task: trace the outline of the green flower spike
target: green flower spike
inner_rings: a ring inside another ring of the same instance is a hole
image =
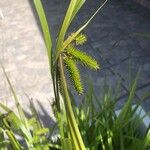
[[[67,50],[67,54],[71,56],[75,59],[78,60],[86,66],[90,67],[92,69],[98,70],[99,69],[99,65],[95,59],[88,55],[84,52],[82,52],[78,50],[72,46],[69,46]]]
[[[80,34],[75,38],[76,44],[77,45],[83,45],[87,40],[87,36],[84,34]]]
[[[69,73],[69,75],[71,79],[73,82],[75,88],[78,93],[81,94],[83,93],[83,86],[81,82],[80,74],[75,62],[70,58],[65,58],[64,60],[67,70]]]

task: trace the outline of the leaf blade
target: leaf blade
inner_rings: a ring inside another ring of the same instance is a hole
[[[47,50],[48,57],[49,63],[49,67],[51,67],[52,63],[52,40],[50,31],[46,17],[41,1],[42,0],[34,0],[34,4],[39,18],[43,33],[46,46]]]

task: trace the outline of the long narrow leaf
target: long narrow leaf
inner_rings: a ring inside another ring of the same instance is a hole
[[[57,49],[59,49],[56,54],[55,62],[56,62],[61,52],[66,49],[67,46],[80,34],[82,30],[84,30],[96,15],[102,8],[106,3],[108,0],[105,0],[105,1],[97,10],[90,18],[87,22],[74,33],[73,32],[72,36],[67,38],[64,42],[65,43],[62,43],[64,39],[65,34],[62,34],[62,38],[59,38],[58,42],[57,43],[60,41],[61,41],[59,45],[58,47],[57,45]],[[63,47],[60,49],[60,48],[62,45]],[[69,17],[68,19],[70,20]],[[74,1],[76,0],[72,0]],[[67,31],[66,29],[65,31]]]
[[[64,19],[60,32],[58,37],[57,44],[57,48],[56,46],[57,51],[60,51],[63,44],[65,35],[68,28],[70,24],[70,21],[72,17],[72,15],[74,11],[77,1],[78,0],[71,0],[70,4]]]
[[[14,150],[21,150],[22,149],[21,146],[18,141],[15,137],[15,136],[12,131],[6,130],[6,133],[9,138],[11,144]]]
[[[70,22],[71,23],[77,13],[85,2],[87,0],[77,0],[75,8],[72,14],[72,16]]]
[[[27,120],[25,116],[24,112],[19,102],[19,100],[13,87],[10,80],[9,79],[4,67],[2,66],[4,65],[0,64],[2,68],[4,74],[6,78],[8,84],[10,88],[10,90],[14,98],[16,105],[17,108],[19,113],[20,118],[25,124],[28,129]]]
[[[129,97],[127,101],[121,111],[119,115],[116,120],[115,125],[114,123],[114,127],[118,127],[117,126],[119,127],[119,125],[124,119],[124,121],[128,120],[129,121],[128,119],[130,118],[130,115],[132,115],[132,111],[131,113],[132,107],[132,103],[134,98],[137,85],[137,81],[139,76],[139,72],[138,72],[136,77],[131,87],[130,94],[129,92]]]
[[[63,49],[61,50],[64,50],[75,38],[81,31],[85,29],[92,20],[96,15],[102,8],[106,3],[108,0],[105,0],[105,1],[97,10],[86,23],[75,32],[72,37],[67,39],[64,43],[63,45]]]
[[[6,141],[4,136],[4,132],[2,128],[0,126],[0,150],[7,150],[6,147],[7,143],[8,144],[10,143]]]
[[[66,79],[64,75],[64,71],[63,64],[61,56],[59,60],[61,71],[60,69],[62,81],[64,93],[64,101],[67,115],[66,116],[68,121],[70,132],[74,145],[75,150],[85,150],[85,148],[80,132],[77,124],[75,118],[73,110],[71,105],[71,101],[68,91],[67,86]]]
[[[18,116],[6,106],[1,103],[0,102],[0,106],[5,112],[6,110],[7,115],[5,119],[4,117],[5,120],[10,122],[16,129],[20,129],[24,136],[27,140],[28,143],[32,144],[33,140],[32,142],[32,136],[30,132],[26,127],[22,121],[22,119],[21,121],[19,117],[18,119]]]
[[[49,63],[50,68],[52,64],[52,41],[50,32],[49,28],[45,14],[41,1],[42,0],[34,0],[34,3],[38,14],[42,29],[43,33],[46,46],[47,50],[48,57]]]

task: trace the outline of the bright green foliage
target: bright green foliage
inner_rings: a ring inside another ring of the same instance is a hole
[[[83,93],[83,86],[81,82],[79,71],[74,61],[72,61],[74,60],[70,58],[66,58],[64,59],[66,67],[69,73],[70,77],[72,80],[72,81],[74,84],[75,89],[77,90],[79,94]]]
[[[74,32],[73,36],[69,37],[65,39],[67,31],[71,23],[78,12],[82,6],[85,2],[85,0],[70,0],[70,3],[62,24],[60,28],[60,32],[58,34],[56,45],[53,45],[53,47],[57,49],[52,50],[52,40],[49,28],[41,1],[42,0],[34,0],[35,7],[37,11],[41,25],[44,37],[47,50],[48,57],[51,73],[53,83],[55,99],[56,101],[58,114],[61,114],[61,111],[64,110],[63,118],[65,118],[66,127],[64,127],[62,118],[58,116],[58,123],[60,131],[61,139],[61,146],[56,145],[49,140],[46,136],[48,136],[50,131],[46,128],[43,127],[40,121],[33,105],[31,106],[32,114],[32,118],[28,119],[25,114],[20,104],[16,94],[4,70],[4,72],[12,93],[15,100],[16,104],[19,114],[18,116],[8,108],[1,104],[2,109],[4,110],[7,115],[8,116],[2,115],[0,117],[2,117],[1,124],[3,128],[0,132],[2,136],[1,140],[5,140],[3,137],[3,133],[5,132],[9,140],[9,145],[12,149],[16,150],[25,149],[42,150],[42,149],[46,150],[51,149],[51,147],[59,149],[62,147],[63,150],[73,150],[71,149],[80,150],[84,150],[86,149],[80,132],[78,128],[72,107],[71,102],[70,96],[68,90],[64,68],[63,60],[66,53],[65,51],[67,47],[75,42],[76,45],[80,45],[85,43],[86,37],[80,33],[84,30],[94,17],[104,5],[107,1],[107,0],[103,3],[86,23],[80,28]],[[75,59],[94,69],[98,69],[98,64],[87,55],[82,52],[82,58],[79,58],[79,53],[73,54],[70,53]],[[16,137],[18,133],[21,137],[25,143],[26,147],[24,149]],[[79,88],[78,89],[79,93],[82,93],[81,82],[73,81],[75,86]],[[79,72],[77,72],[71,67],[73,73],[72,78],[74,81],[73,74],[76,78],[80,78]],[[66,106],[60,109],[59,106],[61,105],[60,101],[61,93],[63,98],[62,103]],[[61,79],[61,91],[59,88],[59,76]],[[67,135],[63,133],[65,128]],[[6,141],[0,141],[3,145]],[[70,56],[67,55],[69,60]],[[2,147],[3,150],[6,147]],[[85,59],[87,58],[91,61]],[[73,58],[72,62],[75,60]],[[89,63],[92,62],[92,65]],[[58,75],[57,73],[61,73]],[[62,91],[62,93],[59,92]]]
[[[53,149],[55,148],[60,149],[61,146],[54,143],[49,139],[48,138],[49,135],[52,135],[53,130],[51,129],[49,129],[43,126],[40,121],[39,118],[35,117],[39,114],[36,113],[34,105],[31,102],[31,110],[32,114],[31,118],[26,117],[27,123],[29,127],[29,129],[27,129],[24,122],[22,122],[21,118],[17,116],[14,112],[7,107],[0,103],[0,107],[7,113],[5,114],[1,114],[0,112],[0,126],[3,128],[0,128],[0,149],[3,149],[8,150],[8,146],[10,149],[19,150],[31,149],[36,150],[50,150],[51,148]],[[20,138],[18,140],[18,134]],[[3,136],[4,134],[5,132],[5,137]],[[50,132],[51,130],[51,134]]]
[[[72,143],[74,147],[74,149],[78,150],[79,149],[85,149],[84,144],[76,123],[72,109],[70,100],[67,87],[64,71],[64,66],[62,65],[62,61],[61,57],[60,52],[61,51],[63,50],[64,40],[66,33],[73,19],[79,10],[82,6],[84,4],[85,0],[71,0],[67,11],[61,27],[60,28],[60,32],[58,33],[58,37],[56,45],[53,47],[56,47],[56,49],[52,55],[55,56],[56,53],[56,59],[54,56],[55,61],[50,64],[52,65],[51,72],[52,79],[53,81],[54,93],[57,106],[57,111],[61,111],[60,108],[60,96],[59,85],[60,87],[59,81],[59,77],[61,77],[62,89],[61,91],[63,91],[62,96],[63,94],[63,101],[65,104],[65,108],[67,113],[66,116],[68,122],[69,130],[70,131],[68,131],[71,136]],[[43,19],[46,20],[45,16],[40,14],[42,14],[42,9],[37,9],[37,11],[40,19],[41,15]],[[35,5],[36,7],[38,3],[39,8],[43,8],[42,7],[41,3],[38,2],[41,0],[35,0]],[[58,69],[60,69],[60,75],[57,75]],[[42,29],[44,34],[45,29],[43,28]],[[60,127],[60,131],[62,127]],[[48,56],[49,58],[49,53]]]
[[[23,149],[22,147],[26,145],[29,148],[38,148],[39,150],[43,148],[41,147],[45,147],[45,150],[50,148],[49,147],[46,143],[48,143],[46,137],[45,139],[45,135],[50,131],[46,128],[42,127],[37,128],[37,127],[39,120],[36,118],[34,118],[34,122],[30,123],[27,123],[27,124],[29,128],[26,128],[26,124],[12,111],[7,107],[2,104],[0,104],[0,106],[6,113],[6,115],[1,115],[1,119],[0,124],[3,128],[3,132],[6,133],[8,139],[10,143],[9,142],[8,146],[18,150]],[[20,139],[25,142],[25,145],[21,145],[16,136],[18,135],[22,138]],[[26,119],[27,120],[28,120],[27,116]],[[45,143],[44,145],[42,144]]]
[[[57,68],[58,69],[60,69],[60,75],[62,86],[61,85],[62,89],[61,91],[63,91],[62,95],[63,97],[63,101],[66,111],[67,124],[69,129],[68,133],[70,136],[73,146],[75,150],[85,150],[85,146],[76,122],[73,110],[72,109],[71,101],[70,96],[68,90],[68,86],[66,80],[66,76],[65,74],[63,61],[65,53],[67,46],[73,44],[76,38],[81,32],[91,21],[94,17],[104,5],[107,1],[107,0],[103,3],[86,23],[80,28],[75,32],[74,32],[73,36],[70,37],[70,35],[65,41],[66,34],[69,27],[73,19],[79,10],[82,6],[84,4],[85,0],[71,0],[67,11],[58,35],[58,37],[56,45],[56,54],[53,69],[56,72],[52,73],[53,83],[55,85],[54,88],[56,102],[58,98],[59,100],[60,91],[58,90],[59,88],[59,76],[57,76]]]
[[[0,149],[3,150],[7,150],[7,146],[9,143],[9,141],[5,140],[3,128],[1,126],[0,128]]]
[[[7,75],[3,66],[2,67],[2,68],[6,78],[12,94],[14,98],[16,105],[17,110],[19,113],[18,115],[15,113],[9,108],[1,103],[0,104],[1,111],[2,109],[4,113],[1,113],[0,111],[0,136],[1,134],[2,138],[0,138],[0,145],[3,149],[5,146],[6,150],[8,149],[8,148],[16,150],[30,149],[37,150],[49,150],[51,146],[49,145],[54,145],[55,147],[54,143],[53,143],[46,138],[50,133],[50,131],[49,129],[44,127],[41,122],[39,118],[33,103],[30,101],[31,114],[31,118],[28,118],[24,112],[23,108],[22,107],[19,102],[19,100],[13,87]],[[25,143],[22,146],[21,141]],[[6,136],[5,137],[3,136],[4,132]],[[18,134],[20,137],[20,139],[18,139]],[[52,131],[51,129],[51,135],[52,133],[53,129]],[[7,141],[6,139],[8,139],[8,143]]]
[[[71,141],[69,138],[67,138],[63,140],[63,143],[62,146],[63,144],[62,149],[64,150],[68,150],[66,149],[71,150],[73,149]]]
[[[38,117],[37,118],[38,115],[32,102],[31,103],[31,110],[32,114],[31,118],[26,117],[27,123],[29,127],[29,129],[26,128],[25,125],[19,117],[11,110],[7,107],[0,103],[0,107],[5,110],[6,114],[1,114],[0,112],[0,126],[2,127],[0,130],[0,149],[4,148],[8,149],[8,147],[15,150],[31,149],[36,150],[48,150],[56,148],[56,149],[60,149],[61,146],[54,143],[48,137],[48,136],[52,135],[53,129],[49,129],[43,126],[40,121]],[[5,133],[5,139],[3,135],[3,134]],[[18,136],[19,134],[20,138],[18,140]],[[24,144],[20,144],[23,143],[24,141]],[[51,134],[50,132],[51,130]]]
[[[101,99],[96,96],[91,84],[89,90],[84,97],[81,106],[73,105],[75,112],[77,121],[85,144],[88,150],[149,150],[150,146],[150,129],[143,133],[140,128],[143,120],[145,116],[140,116],[140,111],[137,115],[136,113],[141,103],[137,104],[133,108],[131,103],[135,97],[135,92],[137,81],[137,77],[131,87],[129,91],[129,96],[126,101],[119,113],[116,112],[116,108],[118,100],[118,96],[120,92],[120,84],[113,89],[113,92],[108,85],[104,86],[103,90],[105,91],[101,92],[102,97]]]
[[[77,106],[74,100],[72,96],[71,98],[72,102],[74,102],[73,108],[75,112],[76,123],[77,122],[87,150],[149,150],[150,146],[150,131],[149,129],[141,135],[140,128],[142,121],[145,116],[139,117],[140,113],[139,111],[139,115],[134,114],[139,107],[141,103],[138,104],[134,107],[132,107],[132,102],[135,96],[137,81],[136,77],[129,91],[129,95],[124,105],[119,114],[116,113],[116,105],[118,101],[117,98],[119,92],[120,86],[116,84],[117,85],[112,93],[111,88],[105,88],[109,86],[103,87],[104,91],[100,93],[104,94],[103,95],[102,99],[97,98],[91,85],[81,104],[82,105]],[[61,113],[57,111],[54,103],[54,107],[56,110],[56,116],[60,130],[61,139],[57,138],[55,142],[51,140],[52,134],[55,128],[47,128],[43,126],[39,118],[34,105],[32,101],[30,101],[31,118],[29,118],[24,114],[24,119],[23,119],[6,106],[0,103],[0,107],[5,113],[0,113],[0,149],[3,150],[13,149],[14,150],[24,150],[28,149],[35,150],[55,150],[59,149],[66,150],[73,150],[74,146],[72,143],[70,136],[69,127],[67,123],[68,116],[64,115],[67,113],[63,106],[63,108]],[[23,113],[24,111],[19,103],[17,98],[16,108]],[[10,86],[16,99],[17,97],[11,83],[7,77]],[[72,133],[73,139],[76,139]],[[18,140],[18,135],[21,137]],[[5,73],[6,77],[8,75]]]

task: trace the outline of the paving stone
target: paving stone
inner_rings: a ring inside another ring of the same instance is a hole
[[[87,45],[81,48],[101,62],[101,70],[96,72],[81,68],[82,72],[82,76],[89,75],[89,78],[92,78],[97,94],[101,95],[102,83],[107,75],[109,83],[115,86],[115,82],[122,76],[123,80],[122,95],[126,92],[125,88],[128,88],[129,83],[128,79],[129,61],[131,66],[130,65],[132,78],[133,79],[139,67],[142,66],[142,72],[140,80],[140,86],[150,82],[149,75],[149,64],[150,57],[149,44],[150,44],[149,40],[136,33],[145,33],[150,34],[149,30],[150,20],[150,12],[149,10],[138,5],[130,0],[122,1],[124,0],[114,0],[108,2],[106,6],[101,11],[94,19],[93,21],[84,32],[84,33],[88,35],[88,40]],[[24,90],[29,95],[35,99],[39,99],[44,106],[48,103],[45,101],[53,96],[51,80],[49,77],[48,64],[44,45],[39,26],[32,1],[20,1],[8,0],[0,2],[1,9],[4,15],[4,19],[0,19],[0,32],[2,36],[0,38],[1,53],[0,57],[15,87],[19,92],[19,96],[23,97],[23,103],[28,105],[23,94]],[[54,41],[55,39],[69,2],[68,0],[60,1],[62,0],[52,0],[50,1],[43,1],[44,6]],[[83,7],[74,21],[71,28],[69,30],[68,35],[83,24],[92,14],[100,4],[102,1],[97,0],[93,1],[87,0],[86,4]],[[8,96],[8,92],[0,92],[1,95],[5,101]],[[137,93],[139,97],[149,89],[143,87],[141,93]],[[4,83],[1,83],[0,89],[4,89]],[[115,45],[116,41],[119,41],[119,45]],[[123,99],[119,105],[123,104]],[[149,104],[147,101],[145,105]],[[13,5],[7,5],[11,3]],[[10,106],[13,103],[12,100]]]
[[[0,59],[3,64],[10,79],[20,100],[20,102],[23,106],[26,111],[29,111],[29,102],[24,93],[28,94],[30,98],[33,98],[36,104],[38,109],[38,105],[36,100],[39,100],[41,104],[45,109],[49,115],[52,114],[51,109],[47,107],[49,103],[48,100],[52,101],[53,93],[52,82],[50,76],[49,78],[48,63],[45,47],[42,36],[31,6],[28,0],[9,0],[5,1],[0,1],[0,8],[3,13],[3,19],[0,19]],[[0,68],[0,101],[6,104],[15,111],[15,103],[10,93],[9,88],[6,82],[4,75]],[[41,113],[43,112],[39,110],[41,109],[37,110]]]

